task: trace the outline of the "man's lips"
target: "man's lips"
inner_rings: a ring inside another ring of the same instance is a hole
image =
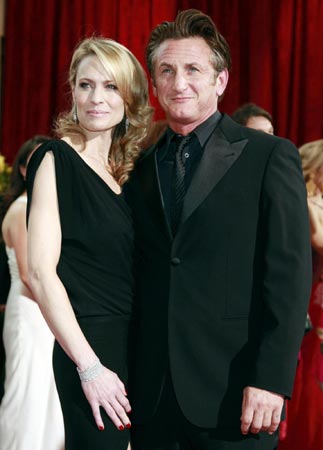
[[[186,101],[191,99],[193,97],[189,97],[185,96],[187,97],[173,97],[172,100],[175,101]]]

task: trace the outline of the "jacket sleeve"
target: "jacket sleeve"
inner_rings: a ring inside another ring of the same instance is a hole
[[[258,341],[255,346],[254,364],[249,385],[272,391],[289,397],[291,396],[299,349],[304,332],[305,321],[312,281],[312,268],[307,198],[299,154],[295,146],[289,141],[281,139],[274,148],[268,161],[264,178],[260,211],[260,229],[262,246],[262,258],[263,276],[261,282],[260,317],[254,338]]]

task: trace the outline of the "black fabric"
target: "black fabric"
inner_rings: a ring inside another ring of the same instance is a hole
[[[4,242],[0,240],[0,304],[5,304],[6,302],[10,287],[10,276],[7,256],[6,254]],[[0,402],[4,394],[5,365],[5,351],[3,343],[3,330],[5,310],[0,311]]]
[[[6,303],[10,288],[10,276],[7,256],[4,243],[0,238],[0,304],[4,304]]]
[[[133,237],[131,216],[123,195],[116,195],[108,186],[83,160],[76,152],[63,141],[51,141],[38,149],[33,156],[28,166],[27,182],[28,188],[28,213],[32,199],[32,189],[37,170],[46,152],[52,151],[55,159],[56,180],[62,236],[61,253],[57,269],[58,274],[65,287],[80,326],[93,349],[103,364],[116,373],[127,386],[128,355],[128,343],[133,341],[131,326],[133,315],[133,288],[132,269]],[[127,430],[120,432],[103,412],[105,427],[105,431],[98,431],[90,407],[84,396],[74,364],[56,343],[54,354],[54,369],[56,382],[64,417],[66,441],[65,450],[126,450],[129,437]]]
[[[32,189],[37,170],[46,152],[54,151],[59,209],[62,234],[62,242],[61,253],[57,269],[58,274],[67,291],[74,310],[77,317],[83,317],[103,315],[124,315],[129,317],[132,313],[133,279],[132,268],[133,234],[130,209],[126,203],[123,195],[116,195],[110,188],[84,161],[68,144],[60,140],[49,142],[39,148],[32,157],[28,165],[27,185],[28,191],[28,214],[32,196]]]
[[[84,395],[79,378],[74,364],[66,354],[56,342],[54,347],[53,360],[54,372],[59,396],[64,416],[65,436],[65,450],[126,450],[130,438],[128,429],[121,431],[116,428],[103,409],[101,407],[101,416],[104,423],[104,431],[99,431],[94,421],[91,408]],[[127,387],[127,372],[129,358],[133,352],[128,351],[133,340],[133,327],[123,318],[116,319],[105,318],[86,318],[80,319],[80,325],[83,332],[101,361],[103,365],[116,372]]]
[[[131,440],[132,450],[228,450],[232,449],[237,450],[273,450],[274,446],[274,437],[267,434],[268,433],[250,434],[244,437],[235,429],[228,429],[220,431],[210,428],[199,427],[194,425],[187,420],[181,410],[176,398],[170,372],[168,370],[157,410],[152,419],[144,425],[134,425],[131,432]]]
[[[177,228],[181,214],[183,203],[184,197],[186,192],[185,181],[185,160],[186,156],[184,154],[185,149],[191,137],[190,134],[186,136],[177,136],[176,142],[176,146],[175,161],[172,178],[171,188],[171,206],[170,211],[171,223],[171,227],[173,235],[176,235]]]
[[[171,181],[173,177],[175,157],[177,146],[176,139],[178,135],[168,127],[166,134],[166,139],[163,139],[163,143],[159,149],[158,147],[157,158],[158,172],[165,214],[169,224],[171,224],[171,213],[172,183]],[[191,138],[186,150],[189,156],[185,162],[185,190],[186,192],[194,176],[195,172],[202,157],[204,148],[207,142],[222,116],[218,111],[197,127],[191,135]]]
[[[136,238],[136,261],[137,296],[141,313],[140,317],[134,381],[132,385],[131,398],[133,410],[132,423],[145,426],[152,420],[158,406],[167,366],[170,367],[176,398],[185,417],[195,426],[215,428],[220,431],[229,428],[239,431],[243,390],[244,386],[253,386],[289,396],[291,393],[299,348],[302,337],[311,284],[311,251],[306,193],[299,154],[294,145],[286,140],[240,126],[224,115],[205,145],[203,154],[185,197],[180,225],[175,238],[170,235],[165,217],[160,187],[161,180],[156,165],[158,144],[143,155],[132,175],[127,191],[127,199],[132,206]]]

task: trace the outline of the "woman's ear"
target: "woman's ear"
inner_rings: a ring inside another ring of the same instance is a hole
[[[21,165],[19,166],[19,170],[24,180],[26,179],[26,172],[27,170],[25,166]]]

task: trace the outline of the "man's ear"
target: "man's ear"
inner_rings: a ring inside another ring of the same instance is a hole
[[[218,97],[222,96],[226,88],[228,82],[229,76],[228,70],[227,69],[223,69],[217,76],[216,81],[216,92],[218,96]]]
[[[154,96],[157,97],[157,91],[155,82],[153,78],[151,78],[152,91]]]

